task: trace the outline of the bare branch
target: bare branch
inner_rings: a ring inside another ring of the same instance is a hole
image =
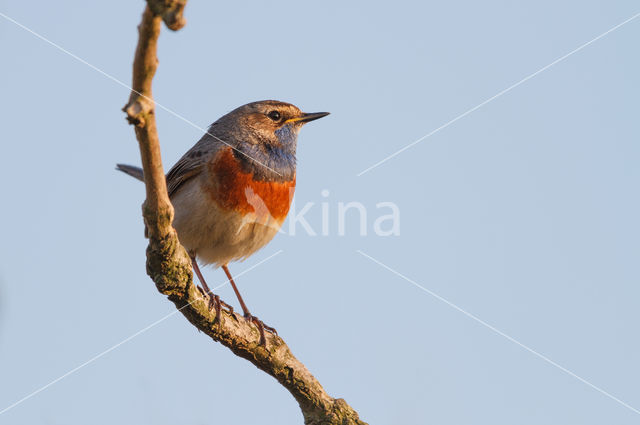
[[[123,109],[127,114],[128,121],[135,126],[136,137],[139,143],[145,179],[146,199],[143,205],[143,215],[149,239],[147,251],[147,272],[156,284],[158,290],[172,301],[180,311],[195,327],[230,349],[234,354],[248,360],[260,369],[277,379],[297,400],[303,413],[305,424],[322,425],[336,424],[347,425],[366,425],[343,399],[335,399],[328,395],[317,380],[291,352],[289,348],[280,337],[268,333],[266,346],[260,345],[260,335],[256,326],[233,313],[223,311],[219,322],[214,312],[209,311],[209,299],[193,284],[190,258],[179,242],[176,232],[172,227],[173,209],[168,195],[161,157],[152,96],[152,80],[157,67],[157,42],[163,20],[171,29],[178,30],[186,22],[181,15],[187,0],[148,0],[139,29],[139,38],[134,60],[132,91],[129,101]]]

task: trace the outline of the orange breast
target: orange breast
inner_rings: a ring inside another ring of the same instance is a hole
[[[232,210],[245,214],[254,213],[261,216],[267,214],[280,221],[284,220],[289,210],[295,187],[295,176],[291,181],[283,182],[254,181],[252,174],[243,172],[231,149],[227,148],[217,155],[216,159],[209,164],[209,172],[216,179],[211,186],[210,193],[214,201],[223,209]]]

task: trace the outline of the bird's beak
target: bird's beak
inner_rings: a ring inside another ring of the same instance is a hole
[[[329,112],[319,112],[315,113],[304,113],[300,116],[295,118],[288,119],[285,123],[306,123],[326,116],[330,114]]]

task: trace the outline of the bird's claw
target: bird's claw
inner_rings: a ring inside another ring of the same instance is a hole
[[[217,295],[210,291],[206,291],[198,285],[197,288],[201,293],[204,296],[208,297],[208,309],[210,312],[215,309],[216,316],[215,319],[218,324],[221,325],[221,314],[223,308],[231,315],[235,318],[234,310],[232,306],[221,300],[219,295]]]
[[[253,323],[257,326],[260,333],[260,342],[259,340],[260,345],[266,346],[266,341],[265,330],[277,336],[277,332],[274,328],[267,325],[261,320],[255,316],[254,316],[249,313],[245,313],[244,318],[248,321]]]
[[[219,296],[214,294],[210,292],[209,295],[208,293],[209,297],[208,310],[211,311],[215,308],[215,321],[219,324],[217,325],[221,326],[221,316],[222,306],[221,301]]]

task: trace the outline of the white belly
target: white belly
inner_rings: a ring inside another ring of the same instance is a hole
[[[173,225],[177,232],[180,242],[190,253],[194,253],[203,265],[212,264],[218,267],[233,261],[243,260],[264,246],[271,241],[283,223],[271,217],[259,216],[223,210],[210,198],[209,194],[202,191],[199,179],[193,179],[182,186],[171,198],[175,213]]]

